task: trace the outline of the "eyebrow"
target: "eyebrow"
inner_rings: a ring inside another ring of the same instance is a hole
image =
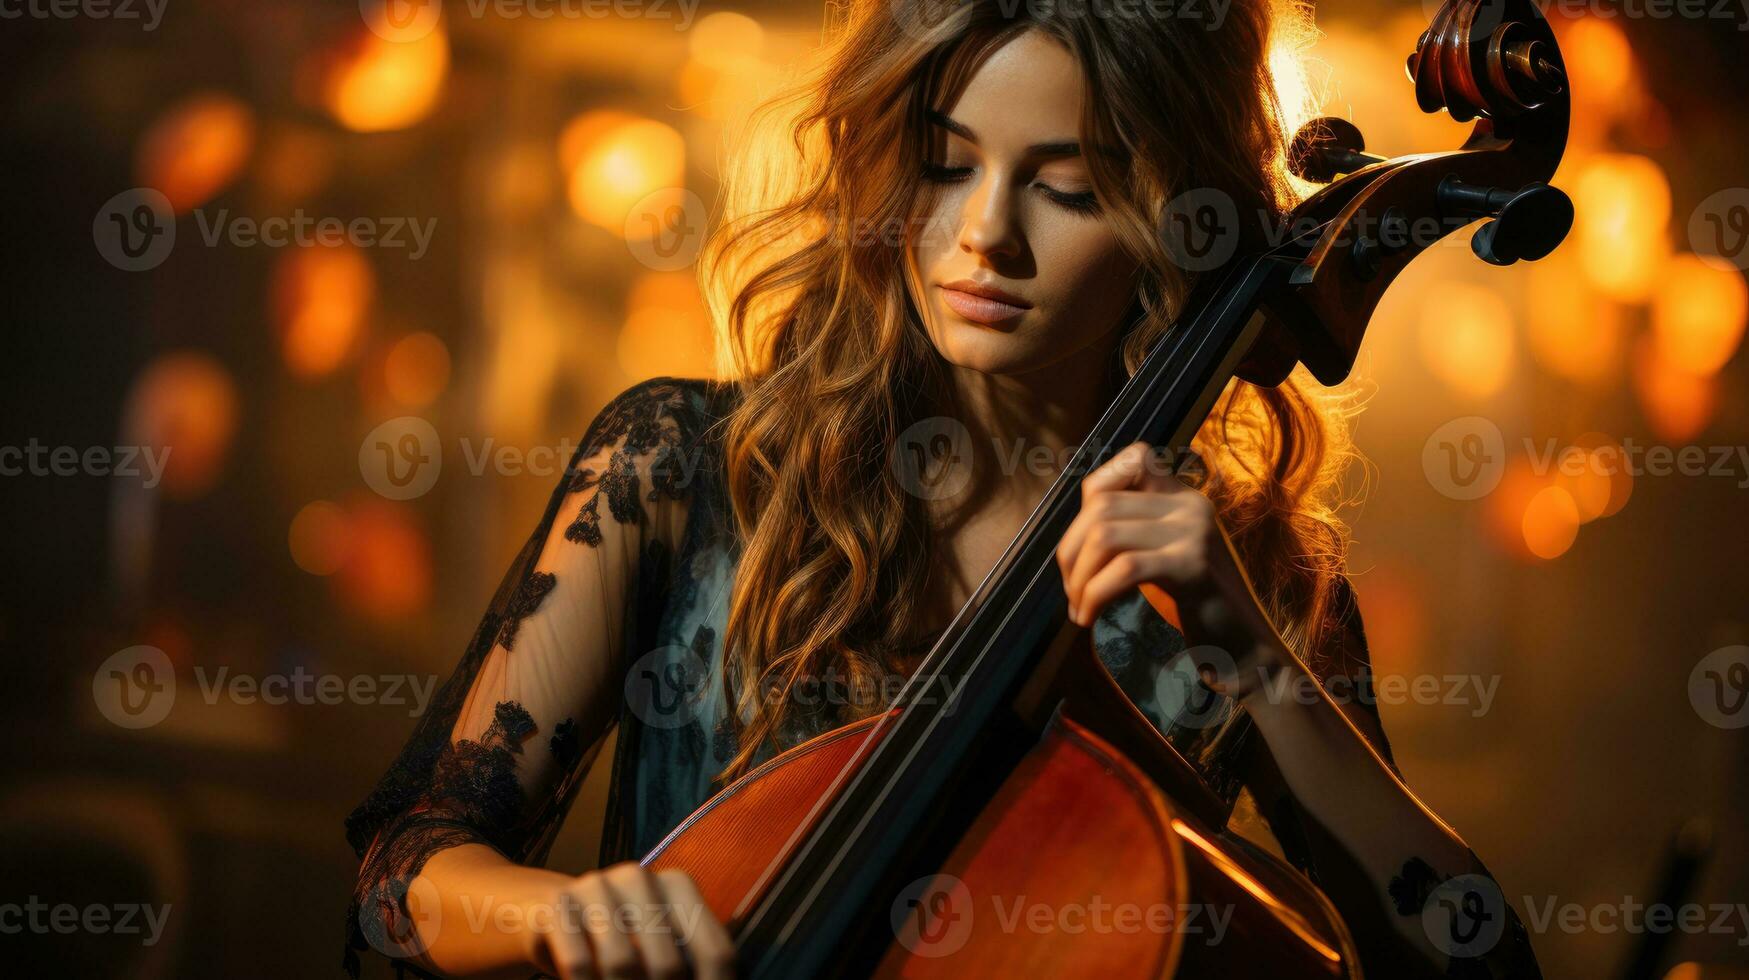
[[[1034,144],[1026,148],[1029,155],[1056,157],[1069,157],[1082,155],[1082,145],[1076,140],[1070,140]],[[928,121],[948,130],[973,143],[978,143],[976,135],[970,128],[935,109],[925,111]],[[1102,153],[1114,159],[1121,159],[1121,155],[1109,148],[1099,147]]]

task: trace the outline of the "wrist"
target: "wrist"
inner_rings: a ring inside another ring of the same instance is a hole
[[[1228,692],[1253,716],[1274,712],[1287,707],[1304,707],[1317,699],[1316,681],[1300,659],[1278,642],[1259,643],[1248,658],[1241,688]]]

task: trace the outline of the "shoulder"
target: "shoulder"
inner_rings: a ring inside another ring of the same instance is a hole
[[[720,426],[739,397],[738,386],[731,382],[660,377],[636,383],[610,399],[589,425],[559,491],[582,496],[574,519],[565,529],[566,539],[595,547],[602,543],[605,515],[622,525],[645,524],[676,541],[694,502],[717,502],[722,466]]]
[[[735,382],[666,377],[656,377],[634,384],[615,395],[591,422],[583,438],[580,457],[590,457],[610,447],[638,457],[660,449],[696,445],[708,437],[719,422],[728,415],[739,398],[739,385]]]

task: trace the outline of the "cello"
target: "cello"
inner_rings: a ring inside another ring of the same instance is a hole
[[[1234,257],[1200,277],[1173,329],[1151,349],[1003,554],[885,711],[798,745],[732,782],[682,823],[642,861],[651,870],[684,869],[736,938],[739,973],[747,977],[1028,975],[1358,977],[1359,953],[1335,908],[1308,879],[1263,851],[1224,831],[1231,808],[1116,685],[1092,651],[1088,631],[1068,621],[1055,547],[1080,506],[1080,481],[1120,448],[1138,440],[1167,449],[1187,446],[1230,379],[1277,386],[1301,363],[1323,385],[1337,385],[1349,375],[1371,314],[1393,280],[1423,249],[1481,219],[1470,240],[1476,256],[1496,266],[1546,257],[1572,227],[1572,203],[1549,184],[1565,147],[1570,109],[1564,67],[1550,25],[1529,0],[1446,0],[1406,63],[1419,108],[1475,124],[1459,150],[1386,158],[1367,153],[1358,129],[1339,119],[1316,120],[1295,135],[1289,167],[1324,187],[1290,212],[1274,245]],[[1128,929],[1032,929],[976,908],[973,895],[1002,896],[1037,905],[1167,910],[1163,920]],[[1225,943],[1196,942],[1186,909],[1229,909]],[[1164,617],[1174,619],[1169,598],[1142,588]]]

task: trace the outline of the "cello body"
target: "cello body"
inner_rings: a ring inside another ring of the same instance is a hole
[[[1158,736],[1083,644],[1058,673],[1064,707],[1049,718],[1041,738],[1025,752],[962,832],[935,874],[920,876],[901,889],[890,913],[892,943],[864,966],[875,977],[1076,976],[1126,978],[1186,976],[1347,978],[1361,975],[1348,933],[1321,893],[1293,869],[1211,827],[1188,807],[1175,804],[1161,783],[1195,793],[1189,766],[1167,748],[1146,767],[1117,746],[1158,742]],[[666,838],[644,861],[653,870],[676,868],[689,872],[714,913],[727,923],[745,915],[834,782],[852,769],[878,724],[891,716],[878,716],[837,729],[782,754],[730,784]]]

